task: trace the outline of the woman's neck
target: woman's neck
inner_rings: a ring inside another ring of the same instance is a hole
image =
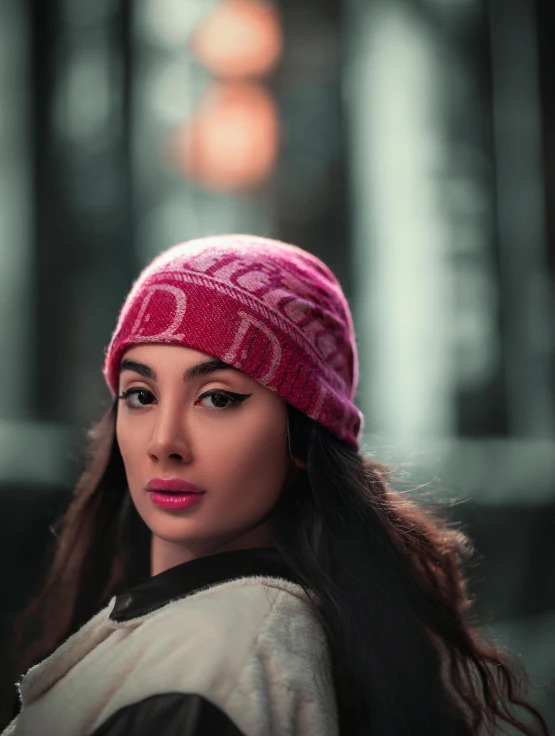
[[[212,540],[199,545],[181,544],[166,541],[153,534],[151,544],[151,576],[156,575],[170,568],[199,557],[234,550],[275,546],[274,534],[268,523],[256,527],[232,539],[220,540]]]

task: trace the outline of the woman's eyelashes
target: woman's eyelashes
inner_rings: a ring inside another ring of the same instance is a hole
[[[212,404],[201,404],[206,408],[220,411],[237,407],[253,394],[242,394],[228,391],[213,389],[204,393],[198,398],[196,403],[209,399]],[[144,388],[134,387],[124,391],[118,397],[118,399],[124,401],[127,407],[132,410],[139,409],[150,405],[155,399],[154,395],[148,390]]]
[[[204,393],[199,397],[198,402],[206,398],[215,399],[214,405],[206,407],[219,410],[230,409],[238,406],[253,394],[241,394],[229,391],[215,390],[211,390]],[[229,403],[222,403],[223,402],[231,402]]]
[[[117,399],[124,401],[128,408],[133,409],[138,409],[142,407],[147,406],[154,400],[154,395],[147,389],[135,387],[125,390]],[[133,398],[136,398],[138,403],[134,403]]]

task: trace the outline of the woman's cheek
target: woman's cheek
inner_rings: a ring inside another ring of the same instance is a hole
[[[141,466],[147,458],[147,441],[144,429],[135,422],[130,422],[128,417],[123,417],[118,427],[118,442],[129,483],[135,485],[134,481],[138,474]]]

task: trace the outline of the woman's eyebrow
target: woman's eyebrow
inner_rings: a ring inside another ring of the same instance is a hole
[[[232,369],[232,366],[218,359],[214,358],[201,362],[189,367],[184,374],[184,380],[188,381],[199,377],[203,377],[211,373],[219,370]],[[129,370],[135,372],[144,377],[156,381],[157,377],[156,371],[147,365],[140,362],[128,359],[123,359],[120,365],[120,373],[125,370]]]
[[[184,372],[184,381],[192,380],[193,378],[202,377],[219,370],[232,369],[232,366],[216,358],[213,358],[209,360],[201,362],[190,367]]]
[[[126,370],[129,370],[135,372],[144,377],[157,381],[157,375],[155,371],[147,365],[134,360],[126,359],[122,359],[120,366],[120,373]]]

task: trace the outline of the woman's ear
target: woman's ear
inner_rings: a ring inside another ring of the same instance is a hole
[[[301,469],[306,470],[308,467],[308,462],[305,461],[294,457],[292,457],[292,459],[295,465]]]

